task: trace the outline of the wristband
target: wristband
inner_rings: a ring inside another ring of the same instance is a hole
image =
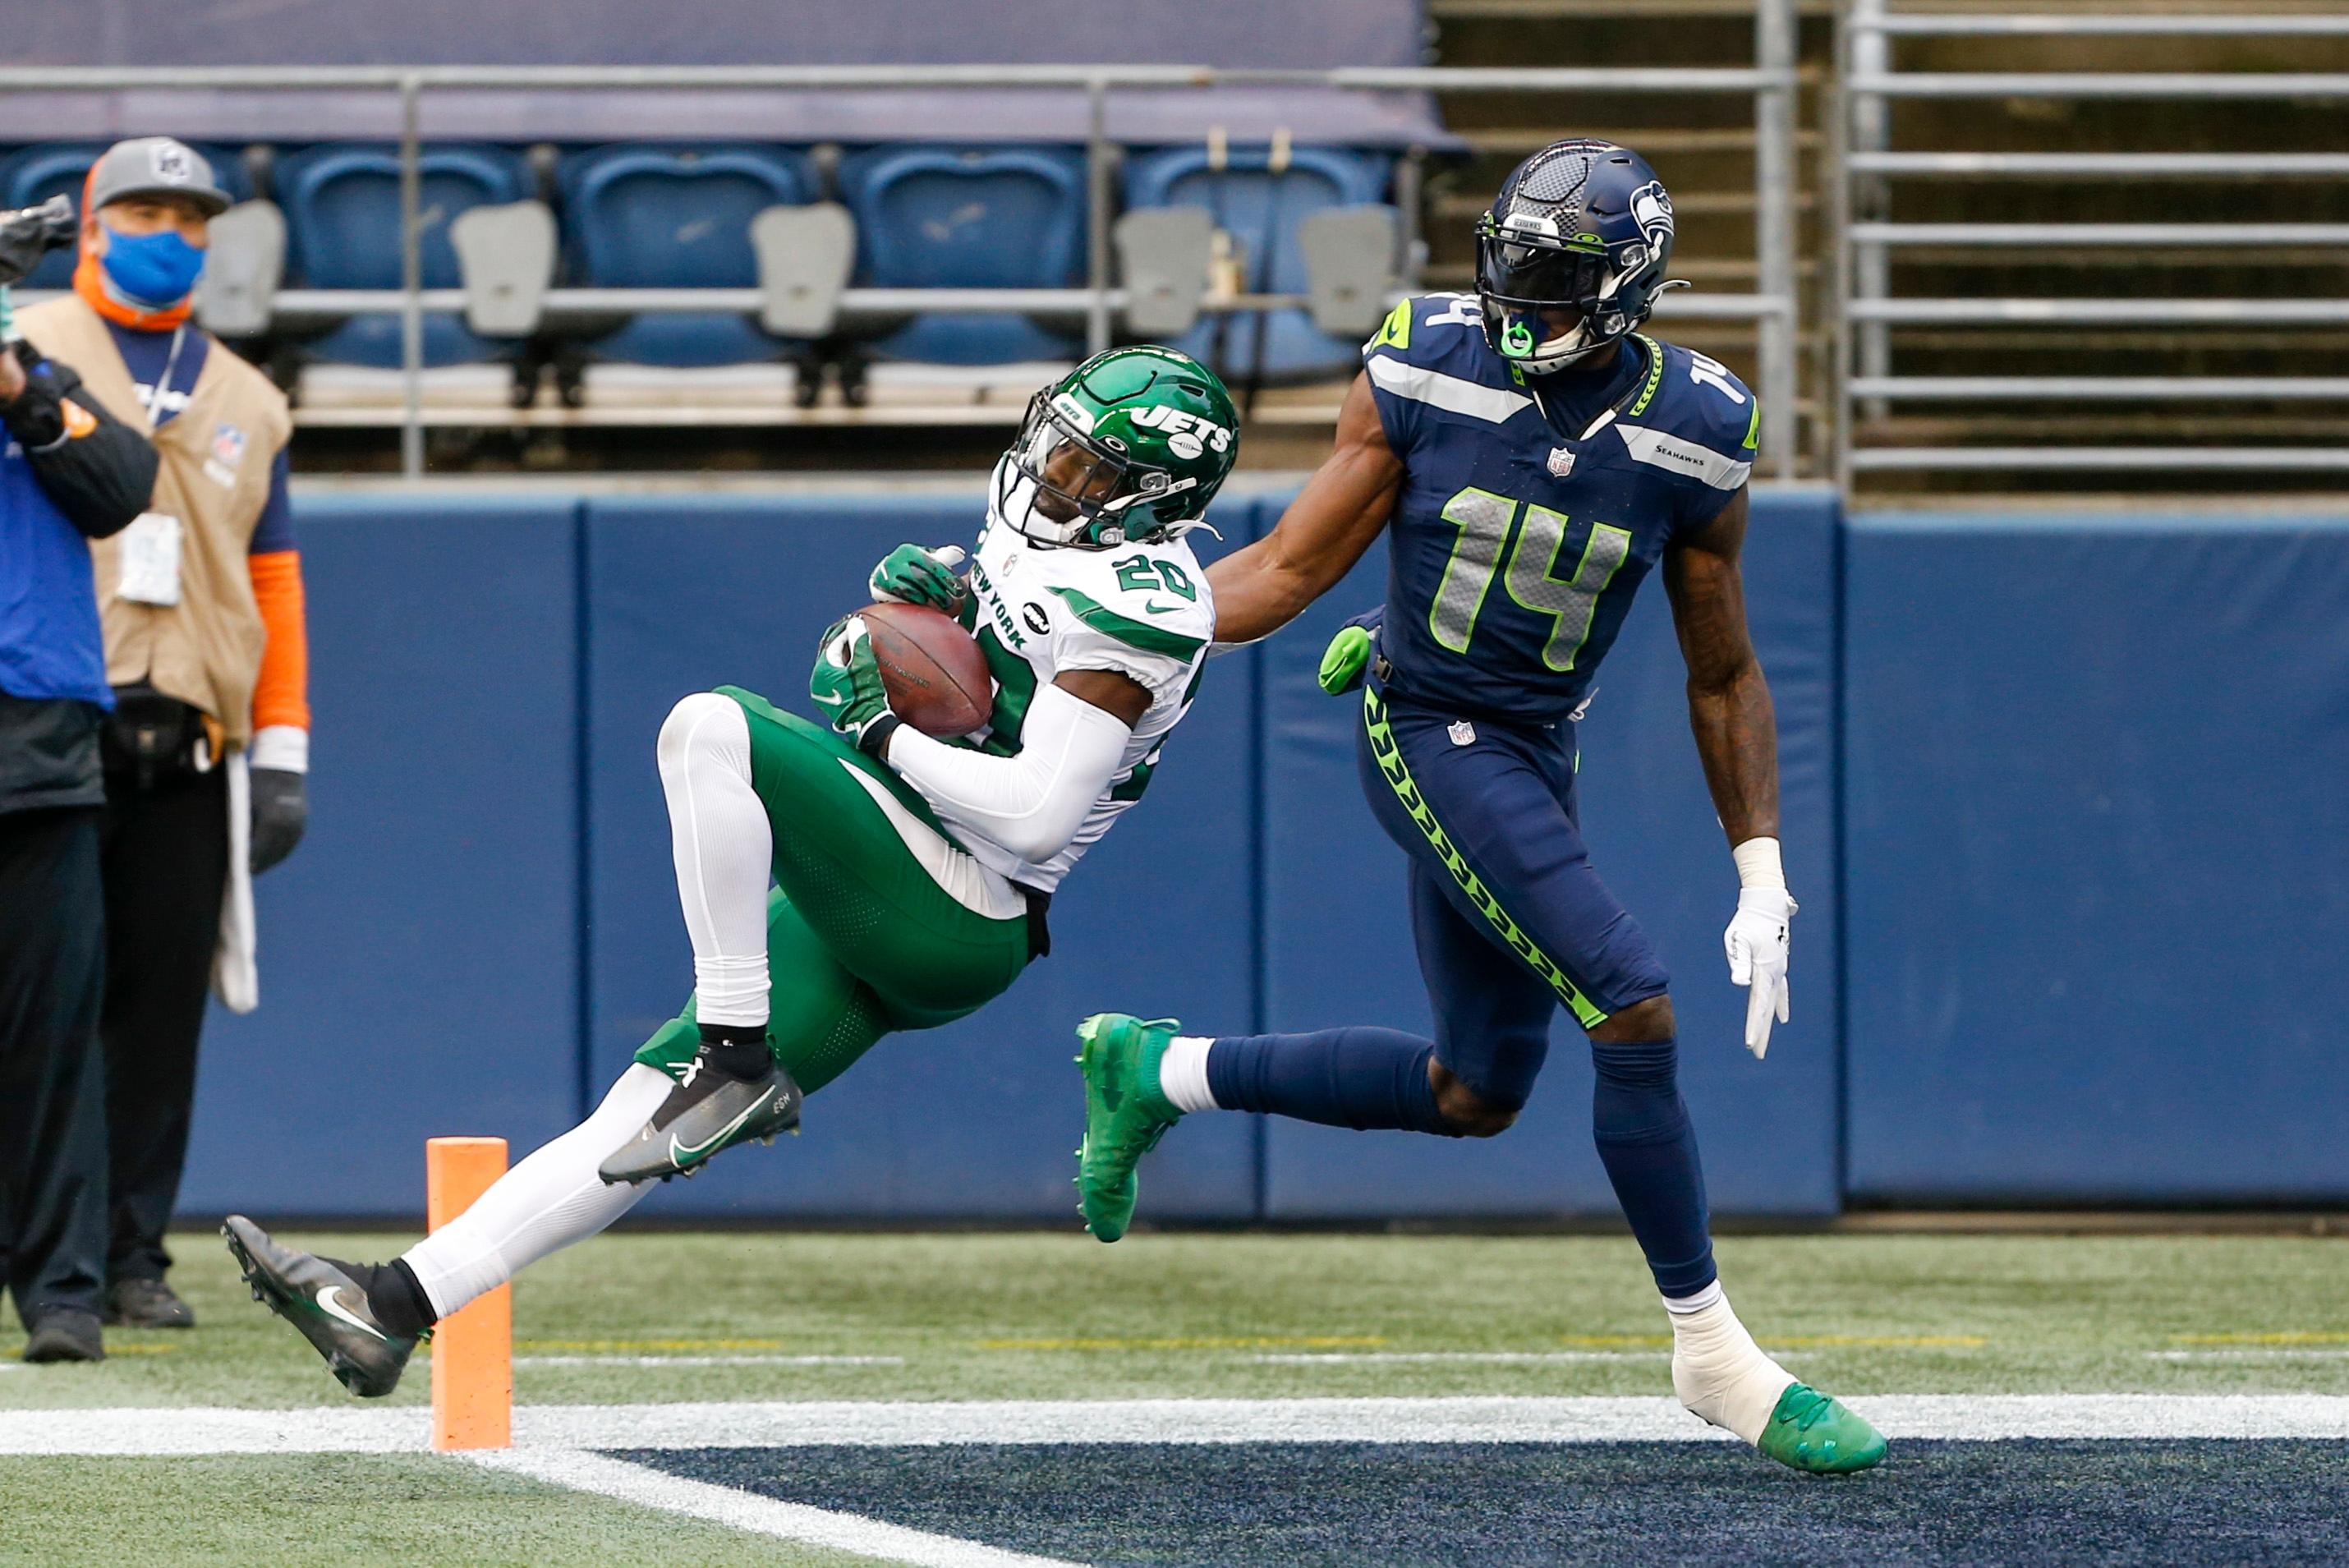
[[[1764,888],[1785,889],[1787,886],[1783,867],[1780,840],[1774,836],[1756,836],[1733,847],[1733,857],[1737,867],[1741,888]]]
[[[859,750],[877,761],[885,761],[889,739],[904,722],[902,717],[893,711],[883,713],[863,728],[856,738],[855,744]]]

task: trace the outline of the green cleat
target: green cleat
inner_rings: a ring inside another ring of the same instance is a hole
[[[1846,1474],[1874,1467],[1885,1459],[1889,1443],[1868,1421],[1832,1398],[1797,1381],[1785,1388],[1756,1445],[1764,1455],[1795,1470],[1816,1474]]]
[[[1086,1133],[1079,1151],[1081,1210],[1089,1231],[1104,1243],[1120,1240],[1129,1225],[1136,1200],[1135,1167],[1182,1115],[1159,1091],[1158,1065],[1176,1026],[1175,1020],[1143,1021],[1123,1013],[1102,1013],[1086,1018],[1076,1030],[1081,1047],[1076,1059],[1086,1082]]]

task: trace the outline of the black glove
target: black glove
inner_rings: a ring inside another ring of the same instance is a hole
[[[268,871],[289,856],[304,836],[307,814],[305,774],[279,769],[254,768],[251,772],[251,869],[254,876]]]
[[[60,193],[38,206],[0,213],[0,286],[21,282],[36,269],[47,252],[73,243],[78,231],[72,199]]]

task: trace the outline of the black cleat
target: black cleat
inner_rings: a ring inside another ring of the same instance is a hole
[[[293,1324],[326,1361],[333,1374],[350,1392],[362,1397],[381,1397],[394,1391],[419,1338],[389,1332],[376,1319],[365,1285],[332,1262],[283,1246],[248,1219],[233,1214],[221,1231],[256,1300]]]
[[[697,1056],[686,1075],[637,1136],[603,1161],[597,1173],[606,1184],[632,1184],[681,1174],[691,1178],[706,1161],[725,1148],[751,1140],[771,1141],[776,1134],[797,1129],[803,1094],[779,1064],[754,1079],[743,1079],[708,1066]]]
[[[161,1279],[138,1279],[119,1280],[109,1289],[104,1320],[107,1324],[151,1329],[184,1329],[195,1326],[194,1314],[185,1302]]]
[[[22,1359],[28,1363],[98,1362],[105,1359],[100,1324],[97,1315],[87,1312],[62,1310],[45,1314],[32,1324]]]

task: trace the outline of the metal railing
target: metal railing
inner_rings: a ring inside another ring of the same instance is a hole
[[[396,290],[284,290],[274,297],[280,312],[347,313],[397,309],[402,317],[402,472],[423,474],[422,324],[426,312],[463,308],[464,292],[422,286],[420,102],[433,90],[958,88],[1057,88],[1085,95],[1088,194],[1085,284],[1071,289],[939,290],[848,288],[840,298],[845,315],[936,310],[1081,315],[1090,350],[1107,347],[1124,296],[1112,278],[1110,99],[1116,90],[1283,87],[1460,93],[1594,92],[1750,96],[1755,101],[1758,266],[1754,294],[1667,297],[1672,316],[1755,321],[1766,446],[1782,474],[1793,472],[1798,330],[1795,248],[1795,0],[1756,0],[1756,65],[1752,68],[1594,68],[1373,67],[1324,70],[1226,68],[1199,66],[953,66],[792,67],[0,68],[0,92],[222,89],[268,91],[367,90],[396,93],[400,115],[401,286]],[[549,311],[756,311],[762,298],[758,289],[554,289],[544,298]],[[1304,303],[1290,296],[1209,296],[1202,308],[1227,313]]]
[[[1857,446],[1856,429],[1901,401],[2004,404],[2349,400],[2349,379],[2180,376],[1916,376],[1893,373],[1891,331],[1895,327],[2018,324],[2240,326],[2349,323],[2349,298],[2201,298],[1897,297],[1892,287],[1892,254],[1903,247],[2170,249],[2175,247],[2349,247],[2349,223],[1969,223],[1885,222],[1889,180],[1942,177],[2135,181],[2349,177],[2349,153],[1902,151],[1890,147],[1890,104],[1902,99],[2349,100],[2349,74],[2299,72],[1921,72],[1897,68],[1896,38],[2349,38],[2349,15],[1953,15],[1893,12],[1889,0],[1851,0],[1838,40],[1842,108],[1833,127],[1840,152],[1836,194],[1840,228],[1834,423],[1838,479],[1864,471],[2326,471],[2349,469],[2349,448],[2163,445]]]

